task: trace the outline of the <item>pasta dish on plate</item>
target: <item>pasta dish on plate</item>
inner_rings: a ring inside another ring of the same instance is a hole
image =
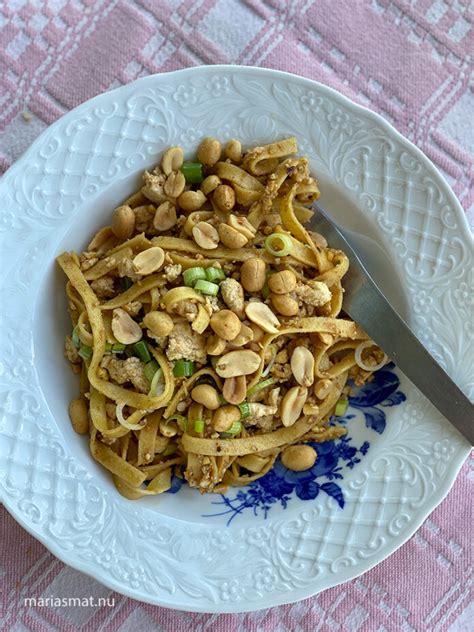
[[[313,467],[318,454],[307,442],[323,442],[343,435],[347,430],[336,422],[346,412],[351,384],[361,385],[388,361],[385,355],[343,311],[343,278],[349,266],[344,252],[330,248],[323,236],[304,228],[314,214],[310,206],[320,196],[317,181],[310,174],[307,158],[298,157],[295,137],[242,151],[241,143],[233,138],[223,147],[215,138],[206,138],[199,144],[195,161],[186,162],[181,147],[167,148],[158,167],[144,173],[142,187],[112,212],[110,225],[100,228],[83,253],[62,253],[56,260],[67,276],[66,293],[73,330],[64,343],[66,356],[80,379],[80,396],[70,402],[69,413],[75,431],[89,435],[91,456],[111,473],[117,489],[130,500],[167,491],[176,475],[203,492],[224,492],[229,486],[245,485],[269,472],[278,457],[289,470],[304,470]]]

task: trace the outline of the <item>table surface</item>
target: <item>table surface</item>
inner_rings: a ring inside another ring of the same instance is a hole
[[[473,6],[470,0],[246,0],[155,1],[151,0],[7,0],[0,4],[0,170],[5,171],[47,126],[71,108],[97,94],[146,75],[200,64],[223,63],[263,66],[292,72],[323,82],[382,115],[415,144],[438,166],[458,197],[472,224],[474,219],[473,164],[474,145],[472,53],[474,49]],[[397,630],[472,630],[474,607],[470,588],[472,557],[472,495],[474,464],[472,457],[464,466],[451,492],[412,538],[392,556],[361,577],[296,604],[240,615],[189,614],[146,605],[114,593],[94,580],[64,565],[29,535],[0,506],[0,626],[2,630],[76,630],[165,631],[198,630],[214,631]],[[24,598],[65,596],[114,599],[114,606],[31,606]]]

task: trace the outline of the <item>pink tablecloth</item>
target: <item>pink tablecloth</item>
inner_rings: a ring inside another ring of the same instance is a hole
[[[7,0],[0,5],[0,168],[6,170],[44,128],[72,107],[101,92],[148,74],[208,63],[232,63],[264,66],[290,71],[324,82],[382,114],[429,156],[447,178],[468,214],[473,212],[472,172],[474,100],[472,89],[473,14],[471,0],[246,0],[153,1],[149,0]],[[0,509],[0,576],[2,584],[0,627],[7,630],[117,630],[124,631],[237,630],[349,630],[473,630],[474,610],[470,592],[472,508],[472,471],[466,463],[451,493],[409,542],[382,564],[358,579],[297,604],[244,615],[192,615],[144,605],[114,593],[80,573],[62,565]],[[24,596],[114,596],[115,607],[34,607],[25,605]]]

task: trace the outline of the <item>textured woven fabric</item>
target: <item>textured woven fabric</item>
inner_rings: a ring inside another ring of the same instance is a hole
[[[428,155],[447,178],[469,216],[473,219],[474,96],[472,90],[472,53],[474,49],[473,6],[471,0],[253,0],[195,0],[191,2],[140,0],[4,0],[0,7],[0,170],[8,168],[43,129],[72,107],[101,92],[146,75],[199,64],[232,63],[262,66],[294,72],[323,82],[381,114]],[[74,630],[166,631],[197,630],[221,631],[398,630],[473,630],[474,612],[471,589],[473,461],[463,468],[451,492],[408,543],[380,565],[359,578],[299,603],[243,615],[214,615],[181,613],[146,605],[121,596],[63,564],[18,526],[4,509],[0,509],[0,629],[19,631]],[[24,597],[114,597],[115,607],[35,607],[25,604]]]

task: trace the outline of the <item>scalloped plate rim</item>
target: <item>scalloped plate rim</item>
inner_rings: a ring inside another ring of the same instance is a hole
[[[303,588],[297,590],[293,589],[293,593],[303,592],[290,599],[285,597],[273,599],[270,605],[266,606],[252,605],[242,608],[242,602],[236,602],[234,606],[230,605],[224,609],[214,609],[193,607],[188,609],[182,606],[178,608],[174,604],[161,600],[150,598],[142,594],[138,597],[136,592],[125,587],[111,577],[96,577],[86,565],[77,560],[71,560],[65,552],[53,540],[49,541],[41,535],[35,532],[31,525],[27,524],[19,513],[6,505],[0,500],[7,511],[27,532],[46,547],[51,553],[65,564],[81,572],[120,594],[124,595],[137,601],[153,605],[186,612],[221,614],[234,614],[251,612],[294,603],[313,597],[325,590],[342,584],[357,578],[369,571],[394,553],[410,539],[428,517],[431,512],[442,502],[450,490],[471,448],[467,448],[467,452],[450,471],[451,476],[446,476],[444,480],[446,482],[441,489],[439,497],[434,498],[427,511],[425,505],[420,509],[418,519],[411,521],[406,537],[401,538],[393,550],[365,563],[359,561],[356,572],[339,571],[342,579],[335,581],[331,580],[319,587],[313,592],[309,592]]]

